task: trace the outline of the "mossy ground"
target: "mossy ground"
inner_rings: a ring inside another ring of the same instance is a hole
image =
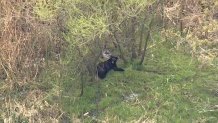
[[[111,122],[139,122],[143,121],[152,122],[179,122],[183,123],[190,122],[205,122],[216,123],[218,120],[218,75],[217,76],[218,70],[216,63],[214,67],[200,68],[198,62],[193,58],[190,55],[179,52],[169,45],[164,46],[162,43],[149,50],[143,66],[133,64],[126,67],[124,73],[118,72],[110,72],[105,80],[100,80],[96,83],[92,83],[86,82],[83,96],[79,98],[79,86],[75,87],[74,83],[68,81],[64,81],[62,103],[61,103],[64,110],[69,113],[69,117],[74,118],[78,116],[86,122],[90,122],[94,120],[93,117],[96,116],[97,109],[96,102],[98,102],[99,114],[97,118],[102,121]],[[134,100],[125,100],[124,97],[131,94],[139,94]],[[82,115],[89,112],[89,116],[84,116]]]

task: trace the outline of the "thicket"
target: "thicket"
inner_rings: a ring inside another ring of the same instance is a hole
[[[39,79],[43,71],[50,67],[47,61],[57,62],[60,54],[63,41],[63,37],[61,36],[60,31],[59,20],[55,18],[49,19],[43,19],[41,13],[46,5],[45,1],[7,0],[1,0],[0,3],[0,72],[0,83],[1,87],[0,98],[1,98],[0,103],[1,107],[0,111],[1,117],[1,122],[35,122],[33,121],[41,122],[39,121],[48,122],[55,121],[60,114],[61,113],[56,103],[50,104],[44,99],[48,96],[48,90],[42,88],[50,88],[43,84]],[[54,115],[49,115],[52,113]]]
[[[57,121],[62,115],[62,111],[58,105],[60,102],[47,103],[47,97],[61,96],[61,87],[64,81],[71,81],[75,84],[75,88],[80,87],[79,82],[81,77],[87,81],[93,80],[95,72],[95,67],[100,58],[102,50],[109,49],[115,55],[119,56],[125,65],[136,64],[142,65],[146,57],[147,49],[151,48],[158,43],[172,43],[177,50],[181,50],[191,55],[202,63],[200,67],[211,66],[217,63],[218,31],[218,2],[215,0],[144,0],[45,0],[30,1],[24,0],[0,0],[0,78],[1,90],[0,95],[2,99],[0,100],[2,109],[0,111],[2,119],[6,122],[12,122],[18,119],[24,119],[30,122],[39,120],[44,121],[48,120]],[[160,31],[163,38],[163,42],[155,42],[153,33]],[[71,76],[70,80],[65,80],[67,76]],[[51,117],[48,112],[55,112]],[[46,116],[43,112],[47,112]]]

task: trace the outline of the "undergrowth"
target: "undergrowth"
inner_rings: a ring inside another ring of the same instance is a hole
[[[136,15],[138,18],[137,22],[141,20],[141,16],[149,3],[142,1],[125,1],[120,8],[119,1],[110,3],[106,1],[105,6],[99,1],[98,5],[92,1],[73,1],[69,0],[65,1],[60,0],[54,1],[50,0],[46,1],[42,0],[34,1],[21,0],[13,1],[0,0],[0,90],[0,122],[10,123],[17,122],[27,123],[36,122],[90,122],[94,121],[105,122],[194,122],[207,122],[216,123],[218,120],[218,87],[217,83],[218,79],[217,71],[218,73],[217,44],[217,19],[211,19],[206,21],[207,16],[201,15],[196,17],[199,23],[194,23],[197,37],[190,31],[185,39],[178,32],[170,29],[166,30],[165,34],[169,40],[175,40],[170,42],[166,42],[160,41],[162,37],[151,37],[157,40],[151,48],[148,48],[146,57],[143,65],[138,65],[138,61],[125,65],[125,73],[111,72],[108,74],[106,79],[93,82],[89,81],[88,75],[83,75],[79,78],[81,74],[86,73],[90,60],[94,60],[101,48],[97,46],[105,40],[109,40],[116,43],[110,46],[119,44],[116,37],[121,41],[132,38],[128,36],[124,38],[122,33],[129,33],[131,24],[135,25],[135,17],[133,17],[136,8],[140,8],[141,14]],[[126,44],[129,41],[120,43],[123,49],[123,54],[130,54],[130,46],[134,49],[132,43]],[[170,12],[176,12],[170,6],[164,9],[168,11],[168,17],[171,21],[180,22]],[[84,94],[80,98],[81,85],[80,80],[85,80]],[[202,14],[200,7],[194,15]],[[215,8],[209,11],[214,11],[209,15],[216,15]],[[117,24],[122,27],[122,23],[124,28],[116,28]],[[177,1],[174,7],[179,7]],[[205,15],[207,15],[207,9],[204,9]],[[119,20],[126,20],[125,24]],[[191,18],[185,18],[192,22]],[[195,8],[191,6],[187,9]],[[135,43],[138,44],[138,39],[137,39]],[[140,23],[137,27],[141,27]],[[122,57],[121,48],[120,53]]]
[[[81,97],[78,96],[79,90],[75,91],[72,81],[63,81],[69,88],[63,90],[62,104],[63,108],[69,115],[74,120],[73,118],[79,117],[81,121],[89,122],[93,120],[99,120],[103,122],[164,122],[217,122],[218,120],[217,102],[218,98],[217,91],[217,83],[218,77],[216,74],[218,71],[217,66],[210,68],[200,69],[197,60],[188,54],[185,54],[175,50],[170,44],[164,46],[161,44],[149,50],[147,58],[143,67],[137,66],[134,64],[126,67],[124,73],[110,72],[105,80],[100,80],[96,83],[91,83],[87,82],[84,91],[84,95]],[[127,98],[134,94],[135,94],[134,98],[130,99]],[[100,86],[100,91],[98,91],[98,86]],[[78,95],[74,95],[76,91]],[[99,100],[97,95],[101,98]],[[96,105],[98,100],[98,105]]]

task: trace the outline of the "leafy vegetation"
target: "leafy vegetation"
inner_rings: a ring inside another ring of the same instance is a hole
[[[0,0],[0,86],[1,90],[0,95],[0,122],[10,123],[17,122],[23,122],[27,123],[38,122],[137,122],[207,122],[216,123],[218,120],[218,87],[217,83],[218,79],[218,54],[217,50],[218,42],[218,12],[218,4],[216,0],[211,0],[207,1],[203,0],[169,0],[165,1],[151,0],[64,0],[45,0],[29,1],[25,0],[11,1]],[[106,59],[101,57],[104,50],[109,50],[114,56],[119,56],[118,65],[125,69],[124,73],[110,71],[105,80],[95,78],[96,64]],[[83,95],[81,95],[81,89],[83,89]]]

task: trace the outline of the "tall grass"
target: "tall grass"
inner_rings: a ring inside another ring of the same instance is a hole
[[[0,86],[1,90],[0,95],[0,104],[1,108],[0,113],[0,121],[4,121],[5,123],[22,122],[58,122],[58,119],[62,114],[57,102],[49,103],[45,100],[49,95],[51,91],[44,89],[44,83],[40,82],[39,78],[41,72],[45,70],[49,67],[48,62],[53,61],[57,64],[60,53],[60,48],[62,40],[58,34],[59,29],[57,26],[58,20],[55,18],[51,18],[46,20],[42,20],[34,9],[38,6],[34,6],[40,1],[35,1],[19,0],[15,1],[11,0],[1,0],[0,3],[0,70]]]

